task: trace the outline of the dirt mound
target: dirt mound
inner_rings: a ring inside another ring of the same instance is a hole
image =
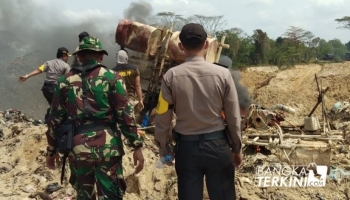
[[[350,71],[350,62],[343,62],[345,63],[319,65],[315,64],[305,65],[298,65],[294,67],[280,71],[276,68],[270,67],[249,68],[241,73],[242,75],[242,81],[249,89],[254,102],[265,106],[269,107],[275,104],[284,104],[293,108],[296,109],[296,114],[288,116],[288,120],[294,123],[299,124],[303,123],[303,117],[308,115],[317,102],[318,92],[315,80],[315,73],[318,77],[322,88],[330,87],[325,96],[326,107],[329,109],[337,102],[342,100],[346,100],[349,98],[348,93],[350,89],[349,73]],[[315,115],[321,115],[320,105],[315,111]]]
[[[0,185],[0,199],[18,200],[19,199],[32,197],[32,199],[74,199],[75,192],[73,188],[66,183],[59,188],[60,184],[56,184],[60,182],[60,169],[54,170],[50,170],[45,167],[45,158],[44,154],[47,145],[45,136],[46,126],[37,121],[27,118],[19,112],[11,110],[0,113],[0,129],[3,134],[0,140],[0,151],[2,155],[0,165],[0,179],[4,181]],[[127,193],[124,199],[128,200],[147,199],[176,199],[176,174],[173,167],[166,167],[160,170],[155,168],[155,163],[158,158],[157,151],[153,143],[153,137],[147,134],[143,153],[146,160],[146,166],[140,175],[134,176],[133,173],[134,165],[133,167],[132,153],[131,149],[126,148],[127,155],[123,158],[124,173],[128,186]],[[53,193],[46,192],[47,187],[52,189]],[[67,168],[66,177],[69,177],[69,172]]]

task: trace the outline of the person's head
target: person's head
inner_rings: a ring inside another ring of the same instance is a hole
[[[72,54],[77,56],[79,60],[83,65],[88,65],[91,60],[99,62],[102,62],[103,58],[104,55],[108,55],[107,51],[104,50],[100,41],[98,38],[90,36],[87,36],[83,38],[79,45],[79,47],[77,51]]]
[[[88,33],[85,31],[81,32],[78,36],[79,38],[79,42],[81,42],[84,37],[90,36],[89,33]]]
[[[56,58],[58,58],[66,62],[68,61],[68,57],[71,56],[69,53],[68,49],[64,47],[61,47],[57,49]]]
[[[124,50],[119,50],[117,54],[117,63],[120,64],[127,64],[128,62],[128,53]]]
[[[181,43],[179,43],[179,48],[185,52],[186,56],[192,56],[197,55],[204,56],[204,51],[208,46],[207,38],[207,34],[204,29],[202,25],[194,23],[189,23],[184,26],[181,31],[179,37]]]
[[[120,45],[120,50],[124,50],[128,55],[128,52],[125,48],[125,46]]]

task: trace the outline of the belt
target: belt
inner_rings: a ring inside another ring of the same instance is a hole
[[[56,83],[52,83],[44,82],[43,87],[42,85],[42,89],[49,89],[50,90],[51,89],[55,89],[56,85]]]
[[[57,83],[51,82],[52,83],[48,82],[44,82],[45,83],[42,85],[46,86],[55,86],[56,84]]]
[[[219,130],[221,131],[217,131],[209,133],[194,135],[184,135],[179,133],[179,140],[189,141],[193,141],[208,140],[221,139],[226,138],[226,134],[225,134],[224,130]]]
[[[104,123],[92,122],[94,123],[81,125],[74,127],[74,133],[77,134],[87,132],[93,131],[97,131],[106,129],[110,129],[112,128],[110,124],[106,123]]]

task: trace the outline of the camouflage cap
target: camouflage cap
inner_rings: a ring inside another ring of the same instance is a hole
[[[81,51],[86,50],[90,50],[105,53],[103,54],[108,55],[107,51],[103,50],[102,44],[101,43],[99,39],[95,37],[91,36],[87,36],[87,37],[82,38],[82,40],[79,44],[79,48],[72,54],[74,55]]]

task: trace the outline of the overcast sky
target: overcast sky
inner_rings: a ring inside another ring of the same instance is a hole
[[[114,33],[119,20],[128,16],[139,21],[152,22],[149,18],[159,12],[173,12],[186,17],[196,14],[208,16],[223,15],[227,23],[224,29],[239,28],[249,35],[252,35],[255,29],[260,29],[267,33],[270,38],[274,39],[283,35],[290,26],[296,26],[312,32],[315,36],[328,40],[338,38],[344,43],[350,42],[350,29],[337,29],[340,25],[334,19],[350,15],[350,0],[142,0],[24,0],[0,0],[0,30],[8,30],[35,44],[48,47],[65,45],[70,49],[75,49],[77,41],[77,35],[82,31],[87,31],[102,39],[105,48],[115,48]]]
[[[154,13],[168,11],[187,16],[194,14],[211,15],[224,15],[227,24],[225,28],[231,28],[236,27],[240,28],[248,34],[251,35],[255,29],[261,29],[267,33],[269,37],[274,39],[283,34],[288,27],[293,26],[297,26],[312,32],[316,36],[323,38],[327,40],[338,38],[344,43],[350,41],[350,30],[344,29],[336,29],[340,25],[333,20],[345,16],[350,16],[350,0],[147,0],[152,5],[151,12]],[[62,0],[58,1],[50,0],[34,0],[46,8],[44,13],[49,14],[62,15],[62,19],[67,20],[67,23],[84,22],[87,20],[105,19],[106,23],[100,26],[106,27],[117,24],[119,19],[124,17],[124,10],[127,9],[131,2],[139,2],[141,1],[123,0],[100,0],[96,1],[90,0]],[[45,17],[41,11],[41,16]]]

